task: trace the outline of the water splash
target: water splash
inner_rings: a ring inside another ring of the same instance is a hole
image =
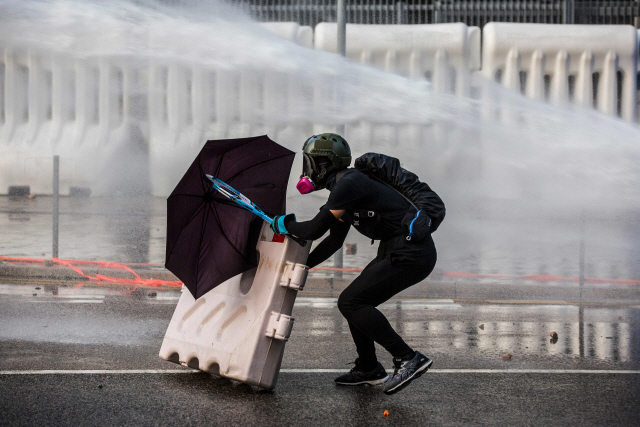
[[[589,207],[602,198],[625,207],[640,202],[638,185],[640,151],[638,127],[594,112],[562,109],[526,99],[479,78],[474,83],[483,95],[475,99],[433,92],[426,81],[413,81],[352,63],[335,55],[301,47],[272,35],[224,3],[195,1],[174,8],[154,1],[81,2],[67,1],[5,1],[0,4],[1,17],[0,38],[5,44],[62,53],[80,58],[123,57],[132,64],[167,63],[196,64],[207,68],[272,73],[277,84],[294,82],[300,85],[299,97],[283,104],[282,109],[257,111],[256,120],[269,123],[355,124],[364,121],[379,125],[421,125],[427,128],[422,145],[407,147],[394,131],[379,131],[375,139],[378,148],[393,147],[394,152],[403,155],[408,167],[419,170],[430,164],[435,171],[444,158],[449,167],[438,179],[442,185],[458,179],[461,169],[470,167],[469,162],[492,175],[487,169],[505,169],[496,175],[516,177],[521,184],[518,192],[506,191],[509,196],[550,197],[557,202],[567,201]],[[472,185],[474,194],[501,195],[501,188],[483,189],[488,182],[477,182],[479,175],[464,184]],[[331,88],[322,103],[314,102],[314,90],[319,87]],[[352,143],[357,154],[373,148],[359,143],[357,137]],[[428,130],[438,126],[448,130],[442,138]],[[283,142],[296,148],[301,141]],[[492,186],[500,185],[499,180],[493,180]]]
[[[9,0],[0,2],[0,39],[4,44],[59,53],[77,58],[123,58],[132,66],[177,63],[233,72],[269,74],[273,85],[296,86],[298,97],[283,99],[281,108],[273,110],[256,104],[252,116],[255,123],[310,124],[329,129],[344,122],[355,156],[368,151],[388,152],[402,159],[405,166],[427,180],[447,202],[450,217],[473,215],[506,220],[534,218],[542,225],[559,218],[571,222],[585,214],[606,220],[615,219],[636,230],[635,213],[640,206],[640,127],[590,110],[557,107],[527,99],[474,75],[472,98],[434,92],[427,81],[414,81],[356,64],[334,54],[308,49],[272,35],[235,9],[221,2],[190,1],[174,7],[155,1],[27,1]],[[309,213],[321,202],[318,198],[292,198],[293,206]],[[295,138],[284,138],[277,141],[297,151],[303,141]],[[517,240],[525,229],[512,226],[507,233]],[[484,233],[506,233],[499,223]],[[416,126],[413,137],[397,129]],[[578,239],[575,230],[561,238]],[[192,158],[197,150],[191,146],[186,156]],[[140,86],[141,95],[149,88]]]

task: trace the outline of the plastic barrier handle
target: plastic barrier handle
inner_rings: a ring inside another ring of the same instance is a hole
[[[308,243],[307,240],[302,239],[294,236],[292,235],[286,235],[304,248],[307,244]]]

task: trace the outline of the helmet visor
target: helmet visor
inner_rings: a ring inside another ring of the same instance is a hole
[[[309,178],[313,179],[313,175],[315,174],[315,170],[316,166],[314,161],[312,157],[305,153],[303,153],[303,162],[302,173],[301,178],[305,176]]]

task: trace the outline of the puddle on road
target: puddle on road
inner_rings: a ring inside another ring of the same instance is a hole
[[[21,285],[15,284],[0,284],[0,296],[26,297],[23,301],[32,302],[75,303],[101,303],[108,297],[126,297],[148,303],[157,303],[176,304],[180,297],[180,289],[171,289],[145,288],[141,287],[135,288],[125,284],[120,287],[93,286],[90,284],[79,283],[70,285],[36,284]]]
[[[417,347],[428,349],[435,354],[463,352],[472,357],[486,358],[505,353],[514,354],[510,364],[527,357],[560,358],[580,358],[623,363],[640,361],[640,307],[584,307],[568,304],[486,304],[458,302],[450,299],[393,299],[378,306],[401,336]],[[109,335],[114,332],[118,342],[134,344],[137,340],[148,341],[150,337],[141,335],[138,326],[161,337],[171,316],[163,320],[142,318],[124,319],[119,311],[108,307],[121,307],[124,301],[134,302],[142,307],[152,305],[176,305],[181,295],[178,289],[121,288],[94,286],[80,284],[65,286],[46,284],[0,284],[0,300],[5,306],[15,310],[18,304],[34,304],[16,319],[8,319],[21,327],[13,327],[4,320],[0,333],[0,339],[21,339],[31,341],[90,343],[111,343],[115,340]],[[337,309],[337,298],[298,297],[293,312],[296,319],[295,336],[336,337],[350,334],[348,325]],[[47,319],[48,314],[56,311],[53,306],[62,308],[65,303],[70,317]],[[94,313],[89,307],[105,306],[101,314]],[[557,332],[557,340],[549,336],[551,332]]]
[[[583,358],[619,362],[640,362],[640,311],[637,307],[607,308],[582,307],[578,305],[468,304],[445,300],[396,301],[392,300],[379,306],[396,331],[413,345],[437,354],[460,353],[472,357],[496,359],[500,354],[514,354],[510,363],[517,363],[529,357],[558,358]],[[294,309],[309,309],[313,310],[313,316],[304,316],[297,320],[296,334],[325,337],[350,334],[348,324],[341,316],[336,314],[336,298],[299,298]],[[553,331],[557,334],[557,340],[552,337]]]

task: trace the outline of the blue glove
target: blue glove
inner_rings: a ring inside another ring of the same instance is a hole
[[[296,221],[296,217],[294,213],[282,216],[274,216],[273,221],[271,225],[271,229],[277,234],[282,235],[286,235],[290,234],[285,225],[285,220],[290,218],[294,221]]]

